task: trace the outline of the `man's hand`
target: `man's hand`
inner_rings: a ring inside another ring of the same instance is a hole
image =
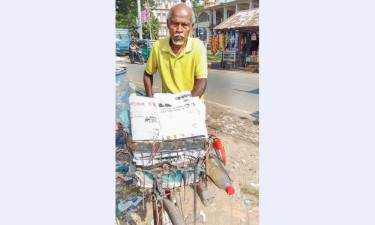
[[[204,94],[207,84],[207,79],[205,78],[201,78],[203,79],[197,79],[195,82],[194,89],[192,91],[192,95],[193,97],[198,96],[199,98]]]
[[[115,131],[118,132],[118,131],[123,129],[124,128],[122,124],[119,122],[117,122],[115,126]]]
[[[148,74],[145,70],[144,72],[144,78],[143,78],[145,90],[146,91],[146,95],[147,97],[151,97],[152,99],[152,90],[153,80],[153,76]]]

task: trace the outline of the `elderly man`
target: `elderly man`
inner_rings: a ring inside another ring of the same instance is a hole
[[[162,81],[162,93],[179,93],[183,91],[190,91],[193,96],[199,96],[203,102],[203,94],[206,88],[207,82],[207,63],[206,50],[204,44],[200,40],[189,37],[195,21],[194,11],[184,3],[173,6],[168,13],[167,24],[170,37],[156,41],[153,46],[151,53],[144,72],[144,84],[147,96],[152,98],[152,92],[153,76],[158,70]],[[207,189],[200,180],[197,184],[197,191],[204,205],[208,206],[212,204],[214,200],[214,196],[213,192]]]
[[[153,46],[144,74],[144,84],[147,96],[152,98],[152,92],[153,76],[158,70],[162,81],[162,93],[179,93],[183,91],[190,91],[193,96],[199,96],[203,101],[203,94],[206,88],[207,82],[207,64],[206,51],[204,45],[200,40],[189,37],[195,21],[194,11],[184,3],[173,6],[168,13],[167,24],[170,37],[156,41]]]

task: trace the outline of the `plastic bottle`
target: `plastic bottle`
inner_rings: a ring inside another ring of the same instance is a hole
[[[131,93],[131,88],[129,84],[129,81],[127,77],[127,71],[125,70],[120,70],[116,71],[116,122],[120,122],[123,126],[123,130],[129,132],[130,132],[130,116],[129,109],[130,111],[129,101],[129,97]]]
[[[215,140],[214,144],[213,146],[216,154],[219,159],[225,164],[226,164],[226,158],[225,149],[222,144],[221,140],[214,135],[213,134],[209,134],[209,136],[213,137]]]
[[[218,187],[226,191],[228,195],[233,195],[235,192],[235,190],[231,184],[230,178],[228,176],[222,168],[218,165],[214,159],[209,157],[208,160],[208,174],[210,177]]]

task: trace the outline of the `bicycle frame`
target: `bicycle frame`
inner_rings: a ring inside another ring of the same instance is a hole
[[[211,138],[196,139],[192,138],[183,140],[153,142],[149,141],[137,142],[132,142],[131,137],[128,133],[124,133],[124,138],[125,142],[124,149],[130,155],[128,175],[133,177],[133,185],[139,187],[142,193],[148,192],[152,193],[154,224],[156,225],[160,224],[160,214],[159,205],[162,213],[165,201],[169,208],[167,211],[169,217],[177,217],[180,222],[182,217],[175,216],[179,213],[170,211],[177,211],[171,208],[171,203],[166,201],[171,195],[176,194],[176,189],[181,196],[180,188],[189,185],[194,185],[194,218],[196,222],[196,188],[197,182],[200,178],[207,186],[207,172],[206,159],[212,147],[213,139]],[[180,201],[177,205],[181,204],[181,214],[183,214],[181,197]],[[185,190],[184,192],[184,200],[185,198]]]

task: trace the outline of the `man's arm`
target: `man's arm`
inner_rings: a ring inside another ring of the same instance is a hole
[[[148,97],[152,97],[152,90],[153,80],[153,76],[148,74],[145,70],[144,73],[144,78],[143,78],[145,90],[146,92],[146,96]]]
[[[199,98],[204,94],[207,84],[207,79],[205,78],[200,78],[202,79],[197,79],[195,82],[194,89],[192,91],[192,95],[193,97],[198,96]]]
[[[206,49],[203,43],[204,42],[199,41],[198,50],[201,54],[197,54],[199,55],[195,58],[195,65],[194,72],[195,80],[194,87],[192,91],[192,97],[199,96],[200,99],[205,91],[207,84],[207,73],[208,75],[207,66],[207,62]]]
[[[158,66],[158,54],[157,54],[159,46],[159,41],[156,41],[153,46],[148,60],[146,66],[144,73],[143,82],[144,80],[144,85],[147,97],[152,97],[152,91],[153,79],[153,75],[157,72]]]

